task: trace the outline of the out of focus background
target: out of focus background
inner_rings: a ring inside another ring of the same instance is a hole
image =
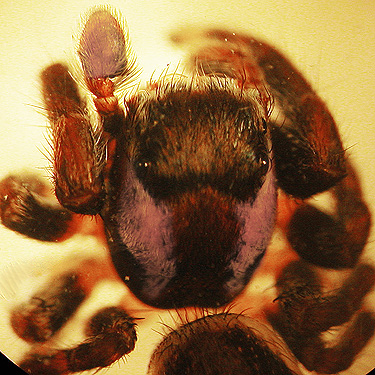
[[[169,64],[176,67],[184,54],[168,43],[168,33],[185,26],[201,27],[214,26],[250,33],[271,43],[284,52],[304,74],[328,105],[337,121],[345,144],[359,170],[364,192],[371,209],[375,213],[375,159],[374,155],[375,133],[375,2],[371,0],[337,0],[333,1],[317,0],[246,0],[204,0],[130,0],[99,2],[88,0],[47,0],[40,2],[29,0],[20,0],[13,2],[0,2],[0,177],[19,171],[38,172],[48,177],[45,149],[48,145],[45,136],[46,119],[43,115],[38,76],[43,67],[58,61],[72,61],[76,40],[87,10],[94,5],[107,4],[117,9],[126,20],[129,29],[130,41],[142,71],[141,79],[146,82],[152,74],[157,77]],[[42,244],[25,238],[0,227],[0,351],[17,361],[23,344],[10,330],[6,313],[13,304],[13,299],[30,269],[40,273],[53,267],[57,260],[82,248],[89,252],[92,243],[59,245]],[[143,364],[140,354],[131,371],[125,360],[107,370],[103,370],[103,374],[119,374],[144,375],[147,367],[146,359]],[[370,369],[369,359],[375,350],[373,343],[374,351],[360,357],[357,364],[346,373],[362,375]],[[374,234],[371,235],[365,257],[375,257]]]

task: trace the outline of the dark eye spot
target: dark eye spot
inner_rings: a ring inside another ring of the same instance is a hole
[[[152,162],[148,160],[142,160],[144,159],[135,161],[134,166],[136,173],[137,177],[140,179],[146,179],[149,174],[151,170],[152,164]]]
[[[258,155],[258,158],[259,172],[261,175],[265,175],[268,172],[269,168],[269,163],[270,163],[268,154],[264,152],[263,152]]]
[[[138,162],[138,167],[141,168],[145,169],[149,169],[151,165],[151,162],[147,161],[141,161],[143,162]]]

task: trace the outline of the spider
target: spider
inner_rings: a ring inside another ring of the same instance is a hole
[[[86,299],[100,280],[111,279],[124,284],[140,302],[157,309],[176,311],[181,326],[167,332],[152,354],[148,374],[300,374],[300,367],[320,373],[337,373],[348,368],[374,334],[375,320],[363,302],[375,282],[375,269],[359,260],[369,234],[371,219],[356,173],[344,150],[335,122],[326,106],[303,77],[282,54],[269,45],[252,37],[219,30],[207,30],[176,34],[172,40],[191,50],[186,68],[192,74],[166,74],[135,93],[129,87],[137,72],[125,32],[117,16],[108,8],[94,8],[88,16],[77,49],[83,77],[80,81],[91,94],[96,116],[90,114],[89,106],[79,93],[79,85],[64,64],[52,64],[41,73],[43,99],[50,125],[54,190],[58,203],[51,200],[48,186],[35,175],[11,175],[0,182],[0,213],[3,226],[40,241],[62,241],[82,231],[82,215],[95,216],[105,235],[110,258],[82,260],[35,293],[28,301],[11,311],[11,324],[17,334],[31,344],[31,349],[18,365],[30,374],[68,374],[109,366],[134,350],[137,340],[137,327],[143,317],[130,315],[126,302],[101,309],[87,322],[85,341],[68,348],[54,348],[53,339]],[[250,313],[236,301],[262,269],[275,275],[277,296],[263,304],[259,314]],[[332,212],[320,210],[308,198],[327,191],[336,204]],[[323,270],[346,270],[347,277],[336,288],[327,288]],[[326,334],[334,327],[340,327],[340,335],[331,341]],[[285,236],[288,244],[277,249],[277,236]],[[119,102],[114,90],[126,91],[124,103]]]

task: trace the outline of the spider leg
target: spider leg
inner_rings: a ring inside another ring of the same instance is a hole
[[[74,219],[75,215],[63,208],[49,197],[49,187],[37,177],[32,175],[24,175],[20,176],[9,176],[0,181],[0,217],[2,224],[12,230],[32,238],[43,241],[57,241],[62,240],[70,236],[76,231],[76,227]]]
[[[57,277],[54,276],[47,286],[44,286],[39,290],[27,301],[14,308],[11,312],[11,324],[16,334],[23,339],[31,343],[41,342],[45,342],[53,337],[74,313],[99,281],[106,278],[114,277],[114,271],[109,261],[98,259],[87,259],[82,261],[72,269],[66,271]]]
[[[31,297],[29,301],[21,304],[11,311],[11,325],[16,334],[24,340],[30,342],[42,342],[46,341],[56,333],[70,317],[85,298],[85,293],[77,281],[78,277],[76,273],[72,272],[61,275],[47,288],[39,291]]]
[[[368,208],[362,197],[362,191],[354,169],[348,161],[347,166],[348,175],[331,190],[336,202],[336,210],[331,216],[306,203],[301,203],[295,212],[290,222],[287,230],[288,240],[296,252],[304,259],[316,265],[336,269],[355,266],[368,238],[371,225],[371,216]]]
[[[44,100],[51,126],[53,153],[53,161],[55,192],[58,199],[63,206],[74,212],[84,214],[97,214],[102,206],[104,197],[103,176],[105,149],[102,139],[100,129],[96,130],[92,127],[84,104],[79,96],[77,86],[66,67],[60,64],[54,64],[45,69],[41,75]]]
[[[69,374],[97,368],[102,368],[110,365],[134,349],[137,337],[135,327],[134,318],[130,317],[122,308],[116,307],[109,307],[101,310],[93,316],[88,325],[86,331],[87,339],[82,343],[70,349],[65,349],[55,350],[48,348],[40,348],[28,354],[24,360],[20,363],[20,367],[25,370],[28,374],[49,374],[58,375]]]
[[[308,265],[302,261],[297,261],[288,265],[283,271],[277,282],[277,287],[279,294],[277,300],[279,308],[278,312],[268,312],[267,317],[276,330],[280,333],[298,360],[310,371],[314,370],[320,373],[335,373],[347,369],[352,363],[357,354],[361,351],[373,335],[375,330],[375,320],[371,313],[365,311],[357,312],[361,307],[364,298],[374,285],[375,281],[375,271],[372,267],[362,264],[357,266],[349,277],[343,284],[339,290],[331,293],[323,293],[318,277]],[[339,326],[348,322],[344,332],[333,344],[322,337],[322,333],[327,331],[332,327]]]

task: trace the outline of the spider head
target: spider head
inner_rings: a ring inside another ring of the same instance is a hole
[[[230,301],[244,288],[263,255],[272,232],[276,200],[275,182],[270,162],[268,133],[260,106],[256,100],[242,92],[210,80],[201,86],[175,84],[142,94],[127,102],[128,116],[123,138],[118,144],[112,179],[113,192],[105,218],[107,225],[113,261],[118,272],[137,296],[146,303],[164,308],[194,305],[199,306],[220,306]]]

